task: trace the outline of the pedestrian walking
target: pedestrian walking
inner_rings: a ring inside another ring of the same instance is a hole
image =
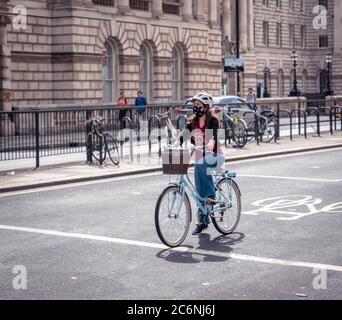
[[[120,129],[124,129],[126,126],[126,122],[121,120],[126,117],[128,109],[129,108],[127,108],[129,104],[128,100],[125,95],[125,91],[123,89],[120,93],[120,97],[119,97],[117,105],[120,106],[125,107],[121,109],[120,108],[119,113]]]
[[[140,115],[143,119],[144,121],[146,118],[146,112],[147,100],[143,95],[143,93],[141,90],[137,91],[137,97],[135,101],[135,106],[145,106],[137,109],[137,112],[140,118]]]
[[[246,102],[248,103],[254,107],[256,106],[257,100],[256,94],[254,93],[253,88],[249,88],[248,91],[248,93],[246,97]]]

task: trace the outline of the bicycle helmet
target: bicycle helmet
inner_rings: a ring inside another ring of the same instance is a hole
[[[206,92],[201,92],[193,97],[192,99],[193,103],[196,99],[197,100],[201,102],[205,105],[209,107],[210,109],[214,107],[214,101],[212,96]]]

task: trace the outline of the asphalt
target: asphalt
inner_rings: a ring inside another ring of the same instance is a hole
[[[205,299],[239,300],[244,299],[316,300],[321,299],[342,299],[341,195],[342,175],[340,169],[341,149],[330,149],[296,154],[231,162],[227,167],[238,174],[237,181],[242,193],[242,218],[236,232],[229,236],[221,236],[212,226],[200,237],[188,236],[180,250],[168,250],[162,246],[154,227],[154,209],[158,196],[169,181],[169,177],[157,172],[143,175],[88,182],[1,194],[0,219],[1,249],[0,272],[0,299],[145,299],[149,300],[170,299],[187,299],[199,301]],[[18,265],[26,267],[28,281],[26,290],[14,290],[12,284],[14,276],[13,268]],[[326,273],[326,288],[314,288],[318,275]]]
[[[0,178],[0,193],[50,186],[67,184],[81,182],[148,173],[161,171],[161,161],[156,155],[158,151],[154,150],[154,157],[139,157],[135,155],[133,162],[125,157],[118,168],[108,163],[101,167],[94,165],[89,165],[81,161],[76,161],[77,156],[79,160],[85,158],[84,154],[66,156],[70,159],[74,159],[74,164],[63,164],[56,161],[57,165],[52,164],[51,160],[47,165],[35,170],[20,167],[24,160],[14,160],[1,163]],[[254,142],[250,142],[243,149],[238,149],[231,147],[225,149],[225,157],[227,163],[240,160],[255,159],[268,157],[278,155],[278,156],[295,153],[326,149],[337,148],[342,146],[342,131],[336,131],[333,136],[325,132],[319,137],[310,135],[307,140],[300,136],[295,136],[293,142],[287,137],[283,137],[276,143],[262,144],[258,145]]]

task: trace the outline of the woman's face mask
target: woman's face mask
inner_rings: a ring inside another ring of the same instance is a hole
[[[204,107],[202,105],[201,107],[198,105],[194,104],[193,111],[197,118],[198,116],[199,118],[205,115]]]

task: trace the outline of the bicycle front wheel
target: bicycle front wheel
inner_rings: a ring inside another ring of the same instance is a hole
[[[247,141],[247,129],[245,123],[241,121],[239,121],[233,131],[233,139],[237,146],[237,147],[242,148],[246,145]]]
[[[189,199],[186,193],[183,199],[178,187],[174,186],[169,186],[163,191],[158,200],[155,211],[155,224],[158,236],[165,245],[169,247],[177,247],[181,245],[185,239],[189,231],[191,219],[191,207]]]
[[[114,140],[113,136],[109,133],[105,133],[106,147],[109,157],[113,164],[117,166],[120,163],[119,152],[116,141]]]
[[[224,178],[218,182],[217,187],[216,199],[219,204],[223,208],[221,212],[212,217],[212,221],[217,231],[225,235],[233,233],[237,227],[239,223],[241,214],[241,197],[239,189],[237,185],[232,179]]]

